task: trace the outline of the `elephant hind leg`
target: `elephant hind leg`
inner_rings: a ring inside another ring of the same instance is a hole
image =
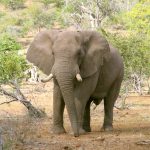
[[[89,100],[86,105],[84,114],[83,119],[83,129],[87,132],[91,132],[90,121],[90,107],[92,100],[93,99],[89,99]]]
[[[91,97],[90,98],[86,105],[83,119],[83,129],[87,132],[91,132],[90,121],[90,109],[91,103],[92,101],[95,105],[99,105],[102,100],[102,98],[98,98],[100,99]]]
[[[113,111],[114,105],[116,101],[119,94],[121,84],[122,80],[120,78],[120,81],[115,82],[111,88],[108,94],[104,99],[104,113],[105,111],[104,117],[104,121],[102,129],[102,131],[112,131],[113,129]]]

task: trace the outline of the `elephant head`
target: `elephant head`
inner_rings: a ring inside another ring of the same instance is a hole
[[[45,31],[38,34],[33,41],[30,46],[27,53],[27,59],[32,63],[41,69],[45,74],[50,75],[43,81],[47,81],[51,78],[54,77],[57,81],[59,85],[62,95],[64,99],[69,116],[74,133],[75,136],[78,136],[77,114],[74,100],[74,80],[82,81],[82,79],[87,78],[91,76],[96,73],[103,64],[105,60],[109,60],[110,55],[110,51],[108,42],[98,33],[93,31]]]

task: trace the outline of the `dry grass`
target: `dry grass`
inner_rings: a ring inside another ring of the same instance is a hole
[[[132,150],[134,149],[139,150],[149,150],[150,145],[138,145],[137,142],[144,140],[150,140],[150,97],[140,97],[134,96],[127,99],[126,103],[129,107],[129,109],[122,110],[114,109],[114,131],[108,133],[104,132],[100,132],[100,128],[103,122],[103,104],[100,104],[94,111],[93,109],[91,114],[92,120],[91,124],[92,128],[92,132],[81,136],[75,139],[71,134],[71,130],[69,121],[67,113],[65,111],[64,121],[65,119],[65,127],[67,131],[67,134],[59,135],[55,135],[51,132],[52,120],[52,82],[44,85],[36,84],[38,85],[23,85],[22,91],[31,101],[36,107],[44,109],[48,116],[47,118],[41,119],[33,119],[29,118],[27,113],[24,107],[20,103],[16,102],[8,105],[4,105],[0,106],[0,125],[2,132],[2,136],[5,150],[64,150],[114,150],[123,150],[121,149]],[[7,99],[4,97],[0,97],[1,102]]]

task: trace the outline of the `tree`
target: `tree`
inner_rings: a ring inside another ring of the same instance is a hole
[[[36,108],[27,100],[23,94],[20,89],[19,82],[17,81],[22,81],[20,80],[24,77],[24,73],[22,73],[26,70],[27,66],[25,59],[21,56],[19,56],[17,52],[21,47],[21,45],[14,40],[14,39],[7,35],[5,35],[0,38],[0,93],[1,93],[12,98],[13,100],[1,103],[0,105],[7,103],[10,103],[14,101],[18,101],[22,103],[28,110],[29,114],[35,117],[41,117],[45,116],[45,113],[42,111]],[[9,90],[9,92],[5,89],[3,88],[2,84],[7,84],[11,86],[12,87],[12,91],[10,92]]]
[[[100,27],[101,27],[102,22],[106,17],[110,17],[117,9],[114,2],[110,0],[92,0],[94,1],[88,0],[77,0],[71,1],[68,0],[66,3],[65,1],[66,7],[64,8],[66,12],[70,13],[70,18],[72,21],[72,23],[75,23],[79,25],[84,28],[89,28],[96,29]]]
[[[142,85],[144,80],[148,80],[148,79],[150,75],[150,53],[149,49],[150,37],[150,16],[149,18],[150,10],[150,5],[148,5],[149,0],[144,0],[134,5],[134,6],[131,10],[127,12],[123,12],[120,16],[120,14],[116,17],[117,19],[117,23],[122,25],[124,28],[126,33],[125,35],[120,32],[119,31],[115,33],[107,32],[108,38],[113,45],[115,45],[120,51],[123,57],[125,66],[125,76],[124,78],[127,82],[127,80],[131,80],[133,85],[132,87],[137,91],[139,91],[139,93],[142,93]],[[114,23],[116,24],[116,20]]]

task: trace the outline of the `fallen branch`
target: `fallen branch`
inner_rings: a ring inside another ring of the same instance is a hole
[[[150,145],[150,140],[144,140],[136,142],[137,145]]]
[[[114,107],[119,110],[129,109],[129,106],[121,107],[119,107],[115,105]]]
[[[19,101],[15,99],[13,100],[0,103],[0,105],[7,104],[12,103],[10,102]]]
[[[30,116],[38,118],[44,117],[46,116],[45,112],[41,110],[34,107],[30,102],[30,101],[27,100],[21,91],[19,86],[17,80],[13,81],[10,83],[12,84],[14,89],[15,89],[15,93],[12,93],[7,91],[1,87],[0,88],[0,92],[7,96],[11,97],[12,99],[13,97],[13,100],[6,102],[1,103],[0,105],[4,104],[8,103],[7,104],[12,102],[17,101],[21,102],[28,110]]]

